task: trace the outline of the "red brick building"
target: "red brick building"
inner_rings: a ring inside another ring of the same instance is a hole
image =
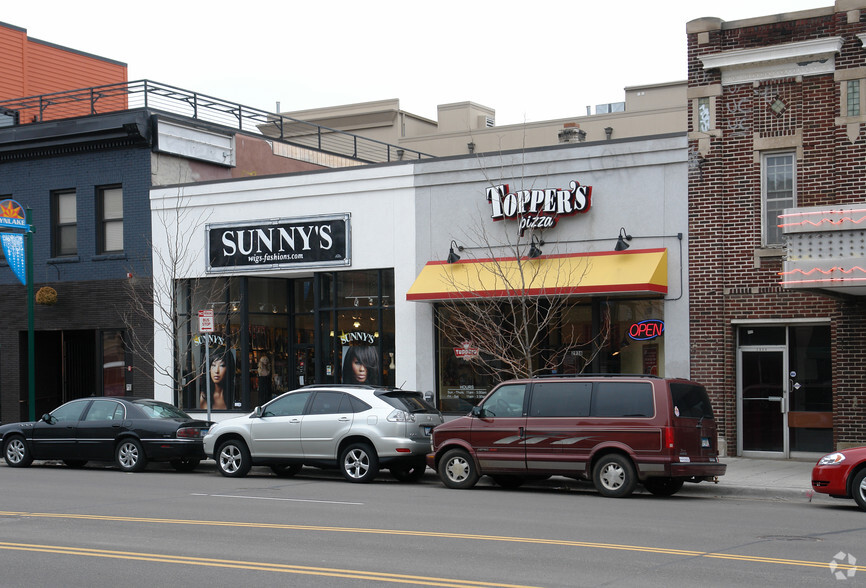
[[[837,0],[836,6],[730,22],[708,17],[688,22],[690,310],[692,321],[691,375],[712,391],[728,454],[779,457],[808,456],[866,442],[866,197],[866,0]]]

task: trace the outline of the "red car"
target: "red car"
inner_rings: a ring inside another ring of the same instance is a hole
[[[866,511],[866,446],[848,449],[829,454],[821,458],[814,467],[812,473],[812,486],[815,491],[827,494],[837,498],[853,498],[861,510]]]

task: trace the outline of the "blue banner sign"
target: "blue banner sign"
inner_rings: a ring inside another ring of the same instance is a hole
[[[0,233],[0,241],[6,261],[17,277],[22,284],[26,285],[26,266],[24,242],[24,234],[6,233]]]

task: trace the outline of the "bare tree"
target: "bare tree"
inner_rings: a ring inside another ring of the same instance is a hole
[[[443,321],[438,325],[448,343],[458,347],[469,341],[484,360],[478,362],[479,369],[497,377],[530,377],[537,373],[562,369],[568,356],[581,355],[580,369],[591,362],[609,338],[610,320],[602,320],[600,331],[593,337],[588,337],[576,327],[575,308],[578,301],[568,295],[571,287],[580,284],[590,267],[589,258],[558,258],[554,256],[537,259],[528,256],[533,240],[520,239],[505,245],[490,242],[485,233],[483,244],[472,248],[462,247],[464,253],[478,248],[484,252],[483,256],[465,260],[473,263],[452,263],[445,272],[451,290],[457,292],[456,297],[442,302]],[[480,284],[486,292],[495,291],[495,296],[477,293]],[[556,340],[557,345],[551,345],[551,339]]]
[[[192,245],[193,238],[200,239],[202,229],[212,213],[210,208],[193,209],[178,187],[178,196],[171,205],[164,204],[151,216],[160,228],[164,243],[157,247],[152,238],[147,241],[153,258],[154,277],[149,280],[141,279],[132,274],[126,283],[126,293],[129,304],[122,317],[127,331],[127,343],[132,353],[143,361],[135,363],[137,370],[155,382],[158,376],[171,381],[176,405],[183,396],[184,387],[198,376],[192,356],[192,337],[183,337],[197,331],[197,318],[189,307],[189,300],[222,300],[227,286],[226,280],[198,279],[194,270],[197,249]],[[172,341],[171,361],[166,364],[159,359],[165,355],[156,352],[154,345],[156,339]],[[152,231],[151,235],[159,235],[160,231]],[[143,324],[151,328],[141,328]]]
[[[441,303],[442,317],[438,326],[446,340],[457,347],[470,342],[477,351],[477,369],[499,379],[510,377],[528,377],[545,371],[562,370],[569,357],[580,357],[574,368],[581,372],[600,352],[610,337],[610,317],[606,305],[598,331],[593,335],[579,332],[574,314],[578,301],[572,295],[574,288],[582,282],[591,266],[591,257],[562,257],[553,255],[540,258],[544,230],[525,229],[523,216],[505,221],[507,228],[493,236],[481,221],[464,232],[462,240],[466,245],[457,247],[466,259],[448,266],[445,279],[456,297]],[[498,184],[476,154],[487,184],[493,189]],[[507,165],[497,170],[502,178],[506,173]],[[534,185],[522,187],[531,191]]]

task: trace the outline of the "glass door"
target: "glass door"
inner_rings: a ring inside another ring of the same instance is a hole
[[[789,452],[787,430],[787,399],[788,379],[786,371],[786,346],[767,346],[765,347],[743,347],[739,348],[738,377],[739,421],[738,425],[739,435],[738,444],[739,453],[743,455],[756,454],[765,456],[774,455],[787,458]]]

